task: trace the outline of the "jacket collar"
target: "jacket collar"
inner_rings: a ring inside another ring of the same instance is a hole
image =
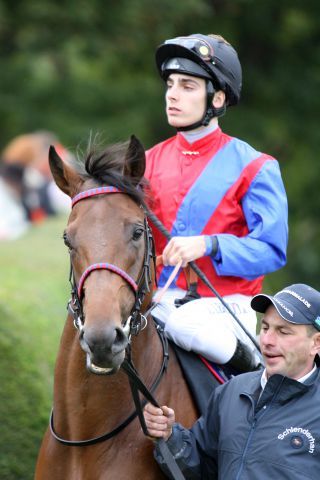
[[[178,149],[183,152],[191,152],[201,154],[205,153],[208,149],[213,149],[215,144],[220,141],[222,133],[221,128],[217,127],[214,131],[200,139],[190,144],[184,136],[179,132],[177,133],[176,140]]]
[[[257,400],[259,398],[258,405],[263,405],[271,402],[282,405],[295,398],[302,395],[312,388],[315,382],[319,382],[320,378],[320,368],[318,368],[314,374],[307,379],[306,383],[302,383],[279,374],[272,375],[268,380],[264,389],[259,399],[260,392],[261,394],[261,386],[260,382],[261,376],[261,372],[254,372],[249,378],[248,374],[248,381],[246,387],[242,392],[241,395],[245,395]]]

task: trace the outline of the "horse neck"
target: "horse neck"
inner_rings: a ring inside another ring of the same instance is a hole
[[[88,372],[85,365],[85,354],[80,347],[77,332],[74,328],[72,319],[68,317],[62,337],[56,364],[54,387],[54,409],[55,429],[60,435],[70,439],[79,439],[88,438],[102,434],[113,429],[127,418],[135,409],[128,380],[121,368],[116,374],[108,376],[99,376]],[[138,336],[133,338],[132,347],[132,357],[135,367],[145,384],[150,388],[156,377],[161,367],[162,357],[162,347],[153,324],[149,324]]]

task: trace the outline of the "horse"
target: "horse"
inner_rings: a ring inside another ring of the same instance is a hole
[[[129,382],[123,366],[129,351],[135,367],[147,388],[152,389],[160,405],[171,405],[177,413],[177,420],[187,427],[191,427],[198,415],[197,408],[181,371],[179,363],[169,345],[169,360],[164,368],[164,349],[156,323],[142,315],[151,303],[154,274],[154,268],[150,244],[152,240],[144,207],[143,190],[140,186],[145,168],[145,152],[139,140],[132,136],[129,142],[110,146],[100,153],[91,152],[84,161],[73,164],[62,160],[52,146],[49,152],[49,164],[55,182],[62,191],[71,197],[73,206],[63,236],[70,255],[71,299],[56,361],[54,377],[53,406],[51,419],[39,451],[34,480],[124,480],[133,479],[156,480],[165,478],[153,457],[153,443],[143,433],[136,411]]]

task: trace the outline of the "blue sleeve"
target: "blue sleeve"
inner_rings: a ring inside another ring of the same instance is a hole
[[[218,275],[231,276],[238,276],[250,280],[274,271],[285,265],[286,261],[286,253],[288,238],[288,210],[287,199],[279,168],[278,162],[272,160],[266,162],[253,180],[242,201],[242,206],[247,223],[249,232],[247,236],[240,237],[230,234],[217,234],[219,249],[218,253],[212,260]]]

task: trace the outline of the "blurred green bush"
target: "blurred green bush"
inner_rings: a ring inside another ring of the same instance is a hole
[[[69,292],[68,281],[68,258],[62,239],[62,233],[66,218],[55,218],[33,228],[23,237],[13,242],[0,244],[0,383],[1,387],[0,404],[0,480],[33,480],[35,462],[42,437],[47,426],[51,406],[54,364],[60,336],[66,316],[66,304]]]

